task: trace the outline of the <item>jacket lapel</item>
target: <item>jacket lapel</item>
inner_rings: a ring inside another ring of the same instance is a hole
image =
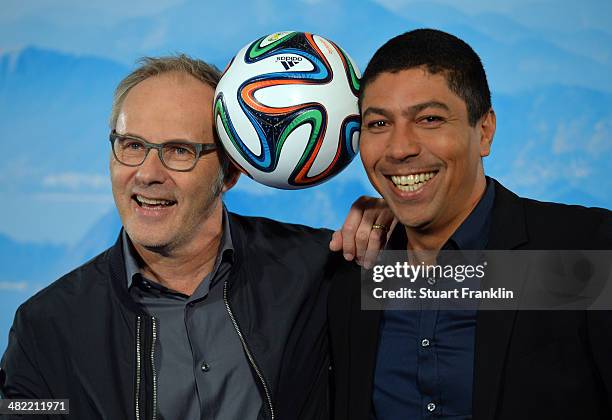
[[[473,403],[473,418],[477,420],[492,419],[495,415],[506,357],[512,331],[517,314],[517,310],[484,310],[477,313],[474,374]],[[495,181],[496,193],[492,216],[490,237],[487,248],[491,250],[510,250],[528,242],[523,205],[520,198]],[[518,274],[516,280],[523,281],[525,277]]]
[[[379,326],[382,312],[378,310],[361,310],[361,291],[360,282],[353,282],[351,301],[351,311],[352,315],[350,321],[350,375],[349,382],[351,401],[348,419],[369,419],[371,410],[373,381],[378,344]]]

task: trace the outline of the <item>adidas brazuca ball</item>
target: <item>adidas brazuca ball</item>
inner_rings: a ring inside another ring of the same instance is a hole
[[[278,32],[261,38],[243,47],[230,63],[216,89],[214,111],[217,132],[229,156],[244,173],[262,184],[285,189],[298,189],[316,185],[334,176],[350,163],[358,149],[360,121],[357,103],[360,73],[351,58],[334,43],[320,36],[299,32]]]

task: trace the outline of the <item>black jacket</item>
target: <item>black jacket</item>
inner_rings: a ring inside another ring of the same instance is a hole
[[[70,419],[154,419],[157,392],[152,360],[155,321],[135,305],[128,294],[121,239],[115,245],[89,262],[58,280],[23,304],[17,311],[2,364],[5,380],[1,390],[6,398],[70,398]],[[330,275],[344,261],[327,250],[331,232],[257,218],[250,218],[230,214],[231,232],[235,250],[235,262],[224,292],[227,311],[241,340],[262,397],[261,419],[324,419],[329,417],[329,366],[326,311]]]
[[[612,419],[612,312],[602,311],[480,311],[477,316],[472,411],[474,420],[523,420],[527,419],[582,420]],[[612,220],[610,211],[542,202],[520,198],[496,182],[496,187],[488,248],[500,250],[531,250],[612,249]],[[369,420],[372,407],[372,390],[378,342],[378,330],[381,311],[360,311],[360,292],[358,282],[346,280],[333,283],[329,300],[329,316],[335,391],[334,410],[336,420]],[[360,276],[353,267],[345,267],[337,274],[345,277]]]

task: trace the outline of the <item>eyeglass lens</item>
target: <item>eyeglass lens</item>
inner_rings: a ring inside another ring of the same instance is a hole
[[[164,143],[162,149],[160,158],[164,164],[170,168],[180,170],[190,169],[195,163],[197,159],[197,151],[194,145],[190,144],[177,142],[178,143]],[[143,163],[147,155],[149,149],[154,148],[137,139],[120,137],[114,139],[113,147],[115,155],[120,162],[127,165],[137,166]]]

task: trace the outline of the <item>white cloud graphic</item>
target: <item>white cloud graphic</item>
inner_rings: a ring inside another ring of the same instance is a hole
[[[110,205],[114,203],[112,195],[99,193],[100,194],[88,193],[37,193],[33,194],[33,198],[38,201],[58,203],[86,203]]]
[[[0,281],[0,291],[24,291],[28,289],[28,283],[24,281],[15,282],[9,281]]]
[[[53,188],[64,188],[72,190],[89,189],[105,189],[110,186],[110,178],[106,175],[71,172],[66,172],[64,173],[46,175],[42,181],[43,186]]]

